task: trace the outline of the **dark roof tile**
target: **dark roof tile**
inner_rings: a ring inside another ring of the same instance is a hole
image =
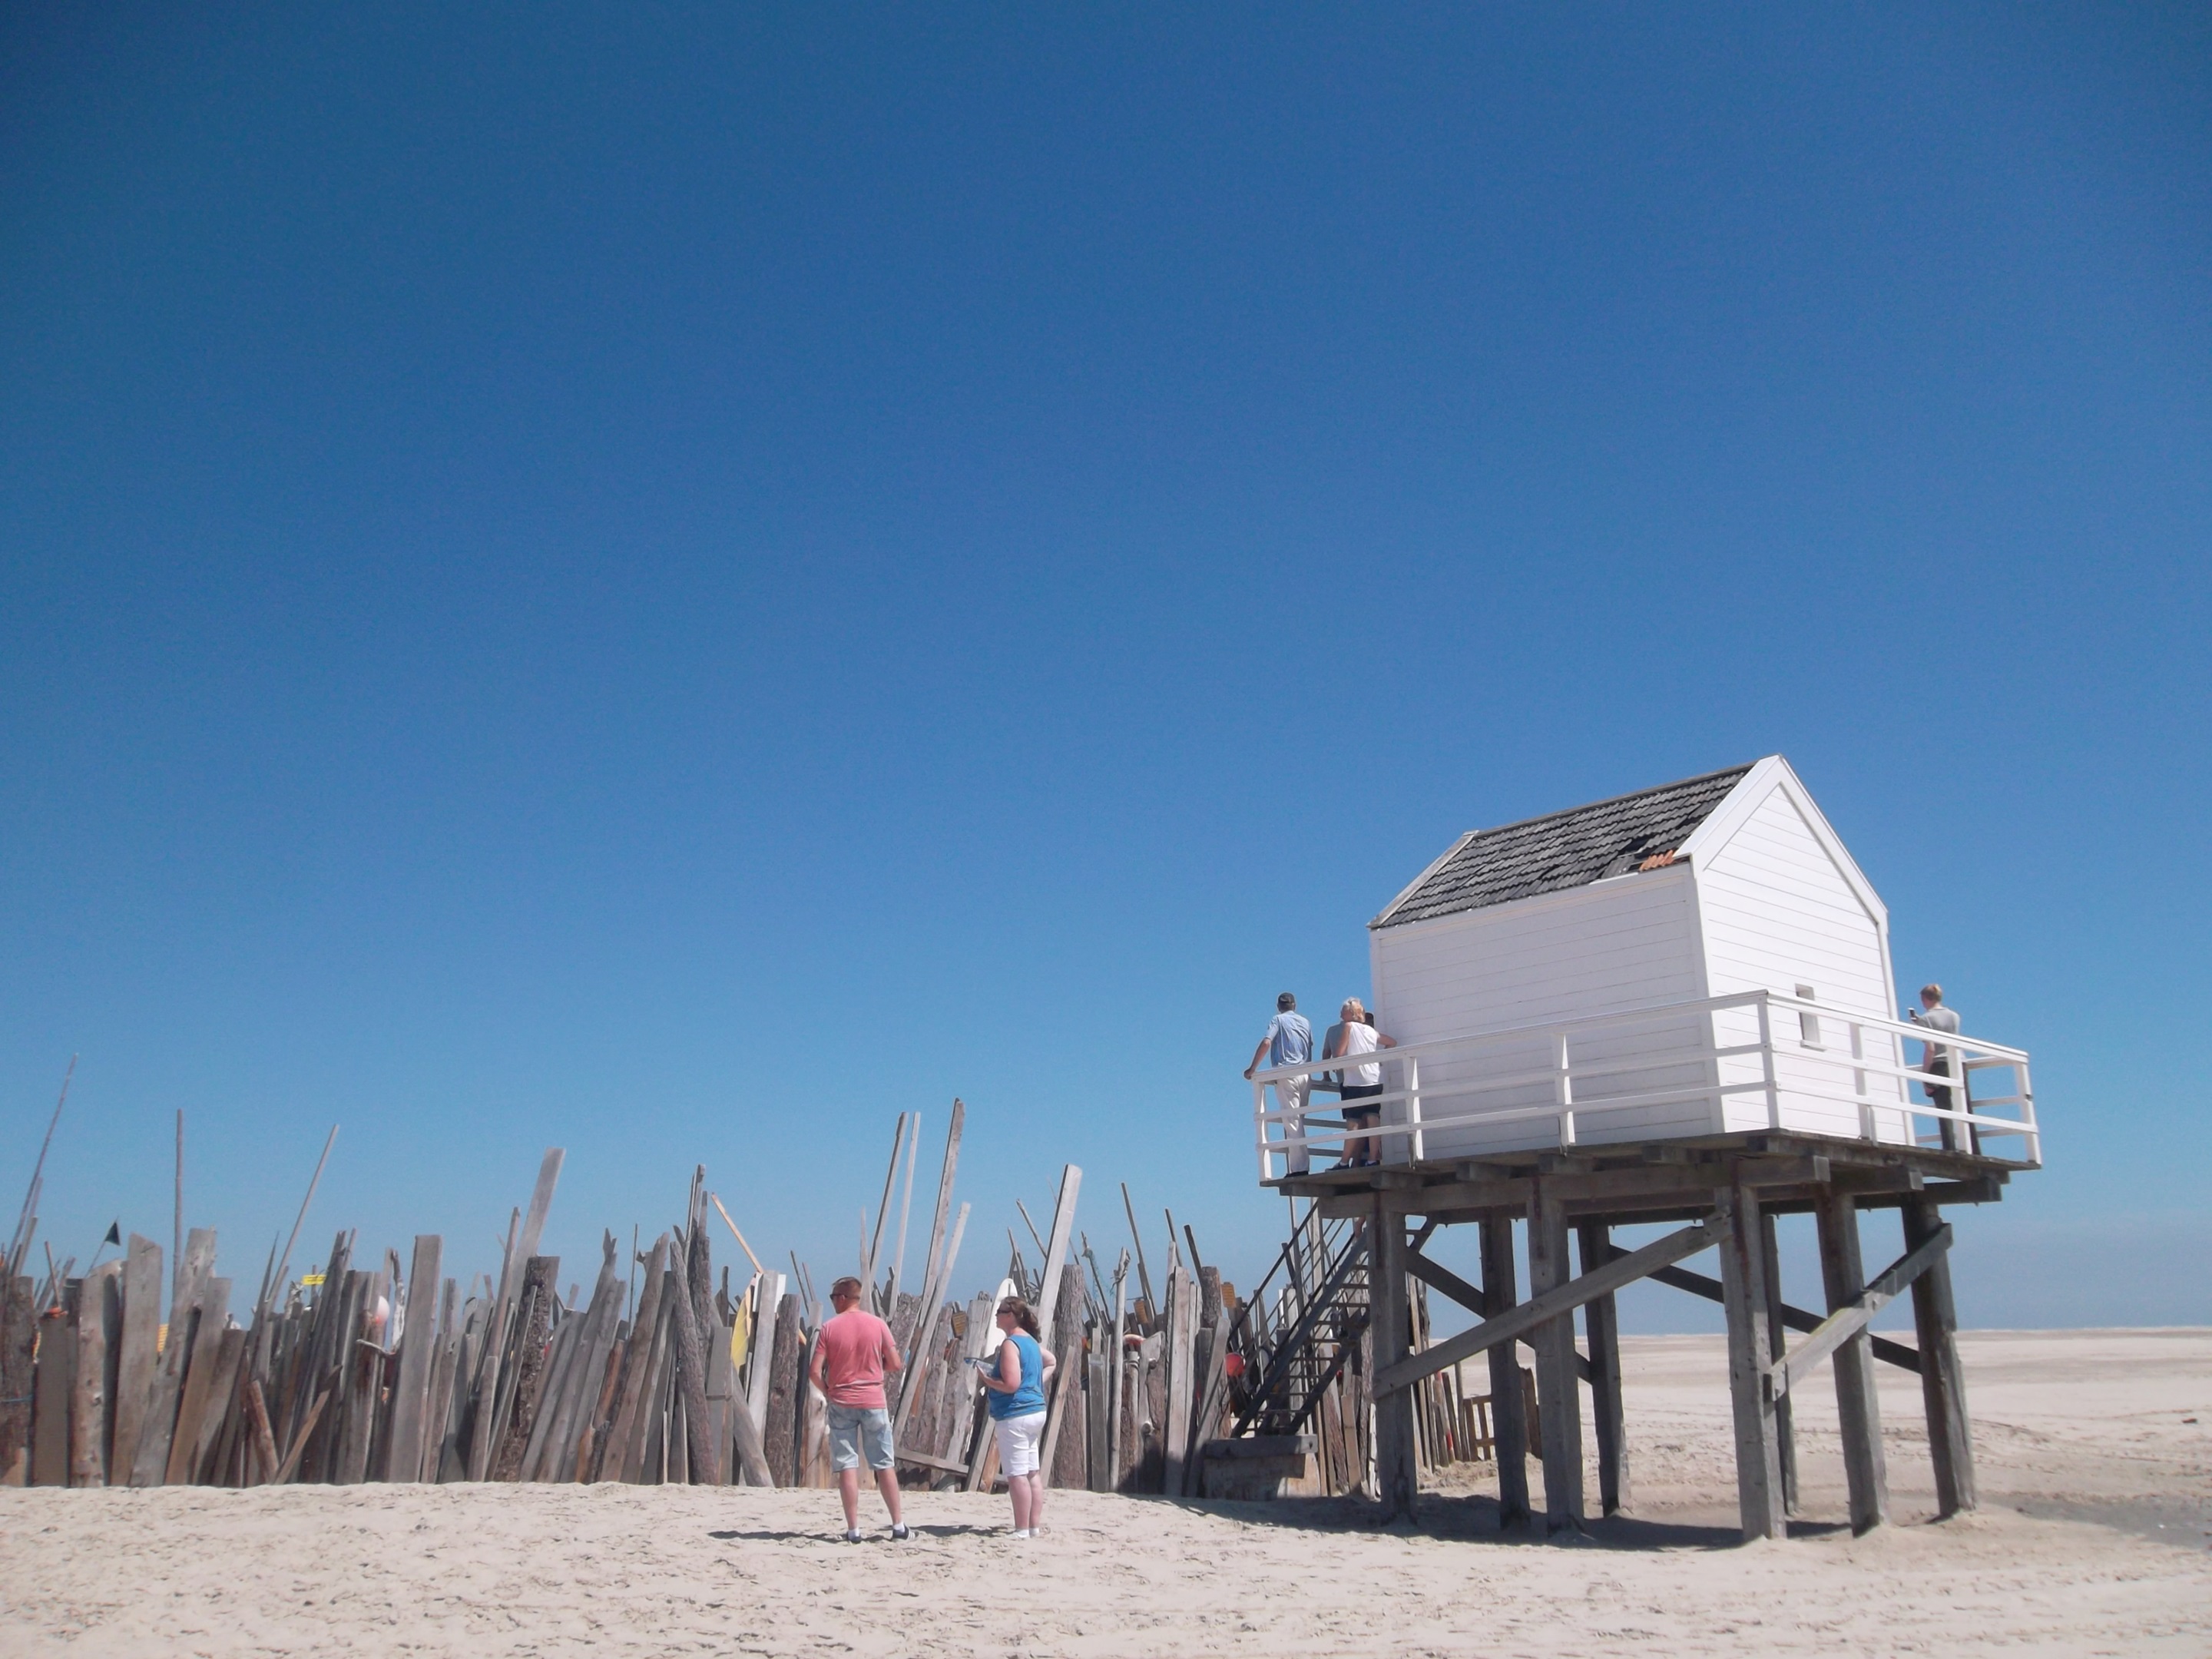
[[[1480,908],[1540,894],[1571,889],[1636,870],[1645,859],[1678,848],[1747,772],[1747,764],[1468,836],[1369,926],[1388,927]]]

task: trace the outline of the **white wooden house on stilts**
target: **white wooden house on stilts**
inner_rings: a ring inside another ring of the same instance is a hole
[[[1375,1479],[1388,1510],[1409,1510],[1418,1483],[1410,1385],[1480,1353],[1488,1355],[1501,1500],[1506,1516],[1560,1530],[1584,1523],[1581,1387],[1593,1396],[1602,1513],[1627,1506],[1630,1473],[1613,1297],[1644,1277],[1721,1301],[1726,1313],[1742,1528],[1747,1538],[1781,1534],[1795,1497],[1788,1401],[1825,1359],[1838,1392],[1852,1524],[1862,1531],[1885,1520],[1888,1506],[1873,1365],[1899,1363],[1920,1375],[1942,1513],[1974,1507],[1972,1459],[1955,1335],[1943,1206],[1997,1201],[2010,1174],[2041,1162],[2026,1052],[1966,1035],[1944,1036],[1948,1067],[1930,1072],[1922,1029],[1895,1017],[1886,907],[1785,760],[1771,756],[1753,763],[1461,838],[1369,924],[1376,1023],[1398,1042],[1383,1065],[1378,1165],[1322,1168],[1345,1141],[1323,1062],[1256,1073],[1253,1097],[1260,1178],[1340,1222],[1341,1267],[1316,1276],[1358,1308],[1318,1309],[1297,1329],[1366,1333],[1372,1343]],[[1240,1431],[1296,1434],[1314,1359],[1287,1338],[1253,1382]],[[1824,1279],[1816,1312],[1790,1304],[1779,1280],[1774,1218],[1814,1216]],[[1480,1322],[1419,1352],[1409,1352],[1408,1279],[1466,1305]],[[1528,1492],[1517,1343],[1534,1350],[1544,1487],[1539,1512]],[[1483,1282],[1470,1285],[1424,1254],[1439,1226],[1478,1227]],[[1862,1213],[1898,1210],[1901,1254],[1871,1278],[1862,1265]],[[1888,1301],[1910,1292],[1917,1339],[1911,1346],[1873,1337],[1867,1322]],[[1625,1253],[1611,1242],[1618,1226],[1673,1223],[1659,1240]],[[1313,1080],[1304,1113],[1285,1112],[1272,1085],[1304,1074]],[[1530,1295],[1516,1287],[1515,1227],[1526,1226]],[[1709,1249],[1720,1256],[1717,1279],[1676,1265]]]

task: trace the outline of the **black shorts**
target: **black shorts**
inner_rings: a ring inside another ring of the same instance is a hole
[[[1356,1106],[1352,1103],[1379,1096],[1384,1086],[1379,1083],[1372,1085],[1346,1085],[1341,1090],[1342,1113],[1346,1127],[1353,1128],[1370,1128],[1378,1126],[1380,1118],[1380,1106]]]

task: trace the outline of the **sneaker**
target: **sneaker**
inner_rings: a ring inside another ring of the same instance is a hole
[[[1018,1540],[1026,1540],[1030,1538],[1032,1534],[1030,1529],[1024,1528],[1013,1528],[1011,1534],[1012,1537]]]
[[[844,1540],[848,1544],[857,1545],[864,1541],[862,1534],[859,1531],[848,1529],[844,1534]]]
[[[911,1538],[911,1528],[903,1522],[893,1524],[890,1534],[892,1540],[899,1541],[906,1541]]]

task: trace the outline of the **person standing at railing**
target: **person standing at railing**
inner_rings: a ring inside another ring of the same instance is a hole
[[[1264,1060],[1270,1068],[1309,1063],[1312,1056],[1312,1039],[1310,1023],[1296,1012],[1296,997],[1287,990],[1278,996],[1276,1012],[1243,1074],[1249,1081]],[[1296,1176],[1310,1172],[1310,1153],[1304,1143],[1304,1114],[1310,1079],[1303,1075],[1274,1081],[1278,1110],[1284,1114],[1282,1129],[1284,1139],[1301,1142],[1285,1148],[1286,1174]]]
[[[1944,1004],[1942,988],[1936,982],[1923,986],[1920,994],[1921,1009],[1908,1009],[1908,1017],[1916,1024],[1945,1034],[1956,1035],[1962,1030],[1959,1014]],[[1932,1042],[1924,1043],[1922,1071],[1948,1077],[1954,1075],[1952,1057],[1956,1051]],[[1937,1119],[1943,1148],[1948,1151],[1960,1150],[1960,1127],[1953,1119]],[[1942,1112],[1953,1110],[1954,1090],[1930,1085],[1925,1086],[1931,1105]]]
[[[1352,1135],[1350,1131],[1378,1127],[1381,1115],[1379,1105],[1355,1106],[1355,1101],[1373,1099],[1382,1093],[1382,1067],[1378,1062],[1345,1066],[1340,1093],[1347,1135],[1340,1167],[1364,1167],[1379,1164],[1380,1137]],[[1346,999],[1340,1009],[1342,1024],[1332,1029],[1323,1059],[1351,1059],[1395,1046],[1395,1040],[1380,1032],[1358,998]]]

